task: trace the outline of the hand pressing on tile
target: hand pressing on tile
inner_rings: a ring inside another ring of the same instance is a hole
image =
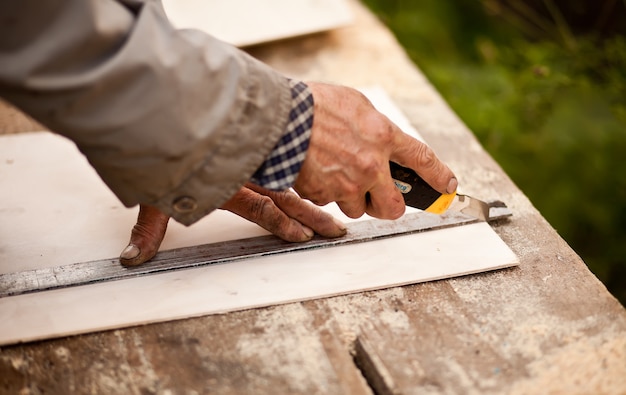
[[[248,182],[243,188],[221,207],[255,223],[284,240],[292,242],[303,242],[311,239],[315,233],[331,238],[342,236],[346,234],[346,226],[319,208],[302,199],[296,194],[290,191],[271,191]],[[154,207],[141,204],[136,225],[132,229],[129,244],[120,255],[120,263],[125,266],[137,266],[153,258],[157,253],[166,232],[169,217]]]

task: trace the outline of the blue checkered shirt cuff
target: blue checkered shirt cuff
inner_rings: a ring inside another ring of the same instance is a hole
[[[313,122],[313,111],[314,103],[312,94],[307,85],[302,82],[289,80],[292,98],[292,105],[285,134],[280,139],[266,160],[253,175],[250,182],[272,190],[284,190],[290,188],[295,182],[305,158],[309,144]]]

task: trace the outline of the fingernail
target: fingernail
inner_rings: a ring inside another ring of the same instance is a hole
[[[137,246],[133,244],[129,244],[122,252],[119,257],[123,259],[128,259],[128,260],[136,258],[140,254],[140,250]]]
[[[333,218],[334,222],[339,229],[340,227],[340,230],[345,231],[347,228],[345,224],[341,221],[336,218]]]
[[[447,187],[446,192],[450,194],[451,193],[455,192],[458,186],[458,182],[456,178],[454,176],[449,182]]]
[[[304,226],[302,226],[302,229],[304,233],[309,239],[313,237],[314,236],[314,232],[311,228]]]

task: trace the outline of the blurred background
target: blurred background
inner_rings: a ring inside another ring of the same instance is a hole
[[[492,155],[558,232],[584,260],[593,272],[622,303],[626,306],[626,1],[559,0],[461,0],[449,1],[427,0],[364,0],[365,4],[392,30],[409,55]]]

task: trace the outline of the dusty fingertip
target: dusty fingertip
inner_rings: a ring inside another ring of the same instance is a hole
[[[333,221],[335,225],[339,228],[340,231],[344,232],[347,230],[347,226],[341,221],[338,219],[333,217]]]
[[[305,235],[307,240],[312,238],[314,235],[314,231],[310,228],[306,226],[302,226],[302,230]]]
[[[140,265],[146,261],[145,257],[142,257],[141,253],[141,249],[137,246],[131,243],[124,249],[120,255],[120,262],[122,266],[131,267]]]
[[[455,192],[457,189],[458,185],[458,181],[455,176],[449,182],[446,191],[446,193],[450,194]]]
[[[122,252],[119,257],[124,260],[131,260],[136,258],[140,255],[141,251],[140,250],[137,246],[133,244],[129,244]]]
[[[304,236],[301,241],[308,241],[312,239],[315,234],[315,231],[307,226],[302,225],[302,232],[304,235]]]

